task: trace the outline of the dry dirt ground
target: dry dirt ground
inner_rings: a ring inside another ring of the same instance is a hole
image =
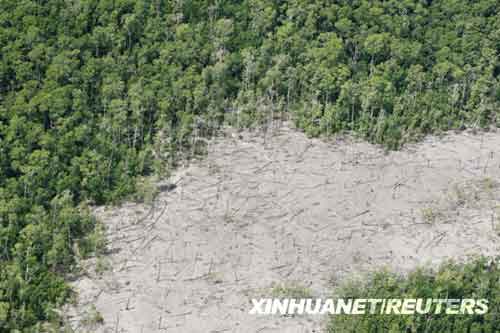
[[[96,261],[98,267],[109,267],[95,271],[96,260],[85,275],[73,284],[79,294],[77,307],[67,310],[68,319],[76,332],[176,332],[180,333],[235,332],[321,332],[326,318],[319,316],[250,316],[250,298],[273,296],[280,285],[284,291],[298,287],[312,297],[328,297],[333,284],[341,283],[353,275],[385,266],[402,272],[418,265],[434,265],[450,257],[461,259],[473,254],[499,254],[500,214],[500,133],[449,134],[442,138],[430,137],[418,144],[409,146],[400,151],[387,153],[373,145],[349,139],[326,141],[309,138],[286,127],[266,135],[243,133],[241,137],[231,136],[212,140],[207,158],[178,170],[167,182],[177,183],[177,188],[159,193],[153,205],[128,203],[118,207],[98,207],[95,212],[105,225],[110,254]],[[89,310],[92,305],[102,316],[104,324],[94,325],[96,314]]]

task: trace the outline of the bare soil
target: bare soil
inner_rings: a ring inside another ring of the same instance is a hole
[[[266,135],[248,133],[216,139],[210,143],[208,157],[180,169],[170,178],[158,184],[177,183],[176,188],[160,193],[153,204],[126,203],[119,207],[97,207],[95,213],[105,225],[110,255],[87,263],[87,273],[73,284],[79,294],[77,306],[67,310],[68,319],[77,332],[177,332],[181,333],[214,332],[321,332],[326,317],[318,316],[252,316],[248,314],[251,297],[270,297],[277,286],[299,286],[315,297],[329,297],[333,287],[355,275],[384,267],[403,272],[420,265],[435,265],[448,258],[462,260],[473,254],[499,254],[500,212],[500,133],[450,133],[443,137],[429,137],[420,143],[389,153],[373,145],[351,139],[322,140],[309,138],[284,126]],[[92,304],[103,317],[103,325],[93,325],[87,314]]]

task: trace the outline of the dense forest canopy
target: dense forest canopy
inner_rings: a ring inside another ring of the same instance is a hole
[[[421,268],[411,272],[406,277],[385,271],[376,272],[363,281],[352,281],[339,288],[338,294],[356,298],[393,299],[418,297],[425,298],[438,299],[446,295],[447,299],[462,300],[472,296],[477,299],[484,298],[487,302],[488,310],[484,315],[470,314],[449,315],[445,312],[409,315],[396,315],[392,314],[376,315],[332,315],[326,329],[328,333],[398,333],[402,332],[417,333],[453,333],[458,332],[476,333],[497,332],[500,325],[500,257],[492,258],[480,257],[471,262],[458,264],[454,262],[445,262],[437,269],[432,270]]]
[[[95,247],[95,221],[85,213],[83,202],[100,204],[117,200],[134,191],[137,175],[166,171],[184,149],[192,144],[195,136],[210,134],[222,125],[245,126],[261,125],[285,114],[310,135],[327,135],[343,131],[351,131],[369,140],[395,148],[426,133],[464,127],[486,127],[499,124],[500,86],[500,4],[498,0],[394,0],[386,1],[268,0],[212,1],[190,0],[0,0],[0,331],[35,328],[38,322],[56,318],[52,308],[65,300],[69,291],[62,277],[74,267],[75,256],[92,252]]]

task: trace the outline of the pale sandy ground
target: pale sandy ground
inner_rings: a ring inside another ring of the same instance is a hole
[[[111,254],[105,258],[111,268],[99,277],[89,269],[89,273],[73,284],[79,293],[78,307],[67,311],[68,318],[77,332],[176,332],[180,333],[215,332],[322,332],[326,317],[317,316],[252,316],[248,314],[251,297],[271,296],[274,284],[297,284],[310,289],[313,296],[328,297],[333,284],[345,281],[349,276],[385,266],[402,272],[419,265],[434,265],[449,257],[460,259],[472,254],[499,254],[499,218],[500,190],[496,183],[500,181],[500,133],[450,134],[443,138],[429,137],[421,143],[388,154],[373,145],[348,139],[327,142],[317,139],[308,139],[302,134],[283,127],[271,136],[243,133],[242,138],[219,138],[212,143],[207,158],[177,171],[169,181],[178,183],[177,188],[160,194],[153,205],[127,203],[120,207],[99,207],[96,212],[106,226]],[[98,327],[83,327],[80,322],[91,303],[102,315],[105,323]]]

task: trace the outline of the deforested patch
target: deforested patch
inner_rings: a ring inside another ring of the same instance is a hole
[[[144,332],[319,332],[325,319],[320,316],[273,317],[249,315],[251,297],[278,297],[284,295],[330,296],[332,283],[339,284],[353,275],[385,267],[404,272],[420,265],[436,265],[449,258],[460,260],[474,254],[498,254],[500,230],[500,172],[500,133],[450,134],[442,138],[430,137],[403,150],[389,153],[377,146],[347,138],[328,141],[310,138],[287,127],[267,131],[266,136],[248,132],[213,140],[206,157],[179,170],[159,184],[176,184],[168,188],[159,185],[153,200],[123,204],[119,207],[97,207],[94,213],[106,226],[108,254],[105,258],[106,269],[92,270],[73,285],[80,294],[77,306],[67,310],[72,326],[78,331],[86,331],[82,323],[90,305],[95,305],[93,324],[100,323],[96,331]]]

